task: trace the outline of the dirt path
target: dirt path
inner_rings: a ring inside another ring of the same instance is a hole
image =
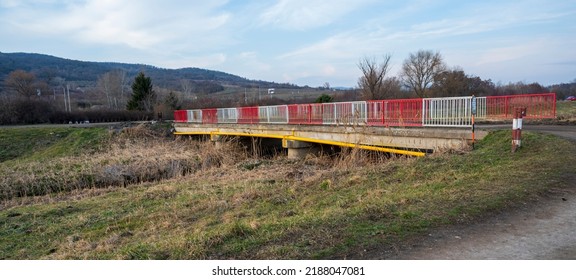
[[[576,174],[567,174],[567,180],[572,184],[566,189],[552,189],[545,198],[533,203],[526,204],[518,209],[507,213],[503,213],[474,225],[462,225],[434,231],[421,239],[408,244],[394,252],[388,252],[384,257],[396,259],[507,259],[519,260],[532,259],[565,259],[576,260]],[[546,132],[576,141],[576,126],[526,126],[525,130]]]
[[[510,213],[503,213],[480,223],[469,226],[457,226],[432,232],[426,237],[401,249],[390,258],[399,259],[466,259],[470,260],[499,259],[527,260],[534,259],[565,259],[576,260],[576,193],[572,191],[557,191],[541,201],[523,207]]]

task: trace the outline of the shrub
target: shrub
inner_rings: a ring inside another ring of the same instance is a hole
[[[315,101],[315,103],[328,103],[333,102],[333,97],[330,96],[326,94],[321,94]]]
[[[136,121],[145,121],[154,119],[154,115],[150,112],[138,111],[116,110],[89,110],[85,111],[66,112],[60,111],[54,112],[50,117],[50,122],[53,123],[62,124],[71,122],[74,123],[81,123],[87,121],[92,123],[103,122],[113,122]]]
[[[53,114],[54,110],[53,106],[48,102],[30,98],[9,98],[5,97],[0,104],[0,124],[4,125],[25,124],[46,123],[50,121],[50,116]]]

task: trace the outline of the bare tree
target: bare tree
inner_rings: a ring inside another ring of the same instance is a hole
[[[192,81],[188,79],[182,79],[181,82],[182,92],[186,98],[191,96],[194,89],[194,85]]]
[[[27,72],[23,70],[16,70],[9,73],[5,80],[5,83],[7,87],[11,88],[19,94],[24,97],[29,98],[37,94],[37,83],[35,75],[32,73]]]
[[[99,88],[106,96],[106,101],[108,108],[111,108],[111,97],[112,87],[110,81],[110,76],[108,72],[99,77],[99,78],[97,82]]]
[[[362,71],[362,77],[359,78],[358,85],[361,91],[362,97],[365,100],[383,99],[388,93],[388,89],[385,85],[384,81],[389,70],[391,55],[389,53],[383,57],[383,61],[379,64],[375,58],[366,57],[362,58],[358,64],[359,69]]]
[[[417,96],[422,98],[429,97],[429,87],[433,84],[435,76],[446,70],[446,66],[443,61],[442,57],[439,52],[434,52],[427,50],[419,50],[416,54],[411,53],[408,58],[404,61],[401,74],[402,79],[405,85],[413,91]]]
[[[126,76],[125,72],[121,70],[113,70],[102,75],[98,80],[98,86],[102,92],[106,95],[106,101],[109,108],[117,109],[121,108],[125,106],[126,98],[124,95],[124,90],[125,86]]]
[[[406,98],[405,93],[402,89],[402,83],[399,78],[395,77],[389,77],[384,80],[384,86],[386,90],[386,97],[388,98],[392,98],[397,99]]]

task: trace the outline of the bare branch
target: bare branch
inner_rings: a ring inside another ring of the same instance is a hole
[[[415,94],[420,97],[429,97],[428,91],[429,87],[433,84],[435,75],[436,76],[447,69],[439,52],[436,52],[420,50],[416,54],[411,53],[408,58],[404,61],[401,75],[405,85],[414,91]]]
[[[387,87],[384,84],[387,74],[389,70],[391,55],[388,54],[384,56],[383,60],[379,65],[375,58],[367,57],[362,58],[358,64],[359,69],[362,71],[362,77],[359,78],[358,85],[362,92],[363,99],[368,100],[383,99],[388,93]]]

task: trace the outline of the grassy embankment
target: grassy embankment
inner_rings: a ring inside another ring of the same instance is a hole
[[[260,259],[356,258],[378,257],[380,251],[391,248],[397,243],[436,227],[456,223],[466,223],[501,210],[530,201],[554,189],[572,187],[575,171],[572,160],[576,157],[576,145],[572,142],[547,135],[524,132],[522,149],[513,155],[510,151],[510,130],[493,132],[477,145],[476,150],[464,153],[448,153],[420,158],[386,158],[354,151],[336,157],[320,156],[292,162],[280,156],[273,159],[255,159],[233,142],[227,143],[224,152],[207,143],[184,139],[172,140],[151,135],[147,129],[137,128],[112,136],[104,129],[13,128],[0,130],[0,185],[2,197],[0,216],[0,259],[204,259],[219,258]]]
[[[557,102],[557,118],[556,122],[559,124],[576,124],[576,102],[572,101],[561,101]]]

